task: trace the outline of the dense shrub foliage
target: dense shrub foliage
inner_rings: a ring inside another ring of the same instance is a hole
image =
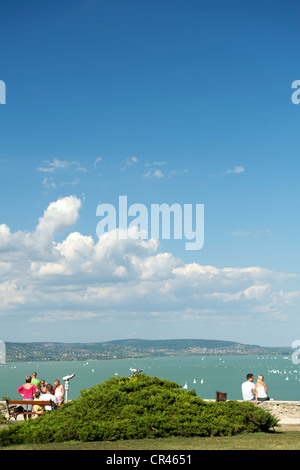
[[[0,413],[0,424],[5,424],[7,423],[7,419],[4,415]]]
[[[27,443],[38,443],[59,442],[72,440],[89,441],[151,438],[171,436],[210,436],[231,435],[242,432],[266,431],[270,428],[278,424],[277,419],[268,412],[251,403],[231,401],[223,402],[206,402],[199,398],[194,391],[185,391],[175,383],[157,378],[152,378],[142,374],[131,377],[119,378],[112,378],[92,388],[81,391],[80,397],[64,405],[58,409],[47,413],[35,419],[9,426],[0,433],[0,445]]]

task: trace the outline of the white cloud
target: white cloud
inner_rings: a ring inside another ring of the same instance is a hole
[[[161,170],[159,169],[151,168],[142,176],[145,178],[157,178],[159,179],[164,177],[165,176]]]
[[[69,168],[75,169],[77,171],[86,171],[86,168],[82,167],[78,161],[71,161],[71,162],[60,160],[56,158],[54,158],[52,162],[48,161],[44,162],[49,166],[43,167],[38,167],[37,170],[41,172],[44,172],[53,173],[58,170],[63,170]]]
[[[253,232],[244,230],[239,230],[231,233],[232,236],[243,237],[250,237],[257,238],[263,236],[271,236],[272,234],[271,230],[265,229],[267,230],[257,230]]]
[[[0,283],[0,300],[1,310],[7,310],[20,305],[24,305],[26,301],[26,296],[23,288],[19,286],[17,280],[10,280]]]
[[[14,311],[14,317],[38,322],[85,319],[87,322],[96,318],[106,321],[121,319],[144,321],[193,321],[200,318],[220,317],[230,323],[239,322],[241,317],[258,322],[262,319],[286,321],[291,312],[300,310],[300,291],[287,288],[289,281],[295,279],[294,275],[279,273],[257,266],[251,266],[242,268],[209,266],[196,263],[185,263],[171,253],[161,251],[159,241],[129,238],[121,239],[104,234],[99,240],[72,230],[79,220],[81,201],[74,195],[51,202],[38,221],[36,228],[31,232],[20,231],[13,233],[6,224],[0,224],[0,248],[1,252],[0,275],[0,315],[4,316]],[[56,236],[68,231],[61,241],[55,241]]]
[[[74,186],[78,184],[79,184],[80,181],[77,177],[76,179],[69,181],[62,182],[61,181],[60,186],[68,186],[66,185]]]
[[[151,163],[146,163],[145,166],[147,167],[151,166],[149,167],[158,166],[165,165],[168,163],[165,161],[155,161]]]
[[[33,235],[35,240],[44,242],[45,241],[52,241],[56,235],[61,233],[69,227],[73,226],[78,221],[79,215],[79,211],[81,207],[81,201],[75,196],[69,196],[64,198],[59,199],[55,202],[51,202],[40,219],[35,232]]]
[[[126,160],[126,166],[130,166],[129,167],[136,165],[138,162],[138,158],[134,156],[132,157],[128,157]]]
[[[128,168],[132,167],[136,167],[139,161],[137,157],[133,156],[131,157],[127,157],[126,160],[125,165],[122,167],[121,168],[122,171],[126,170]]]
[[[53,161],[48,161],[44,162],[46,166],[41,166],[37,168],[37,171],[48,174],[42,179],[42,184],[46,191],[47,188],[55,189],[55,188],[69,185],[73,186],[78,184],[80,181],[78,177],[79,172],[85,172],[88,170],[86,168],[82,167],[78,161],[72,161],[60,160],[54,157]],[[64,177],[73,178],[66,181],[58,181],[63,176]]]
[[[98,157],[94,162],[94,165],[96,168],[97,164],[97,163],[102,161],[102,157]]]
[[[168,177],[170,177],[187,174],[190,171],[187,169],[182,170],[184,171],[175,170],[171,170],[168,175]]]
[[[231,174],[229,173],[238,174],[243,173],[245,170],[245,168],[241,166],[236,166],[232,169],[227,169],[225,172],[225,174]]]
[[[54,188],[56,187],[56,183],[53,182],[51,178],[45,177],[42,182],[43,186],[46,187],[50,187]]]
[[[160,168],[160,166],[165,165],[167,165],[167,162],[163,161],[159,162],[154,162],[151,164],[147,163],[145,166],[147,169],[146,173],[142,174],[144,178],[155,178],[160,179],[166,177],[170,178],[176,176],[180,176],[188,173],[188,169],[181,170],[177,170],[173,169],[168,171],[163,172]]]
[[[9,228],[6,224],[0,224],[0,250],[4,250],[10,247],[11,243],[11,236],[12,238],[11,232]]]
[[[241,291],[239,291],[235,293],[231,293],[225,292],[221,293],[217,292],[207,295],[207,297],[214,297],[219,299],[223,301],[224,302],[229,302],[237,300],[241,300],[243,298],[246,300],[254,299],[258,300],[262,298],[262,297],[268,289],[268,285],[253,285]]]
[[[18,231],[12,234],[9,228],[4,224],[0,224],[0,250],[2,250],[2,260],[12,262],[14,269],[18,270],[22,269],[22,263],[26,263],[33,260],[50,256],[53,251],[54,241],[55,236],[61,234],[76,223],[79,218],[79,211],[81,207],[81,202],[76,196],[69,196],[50,203],[43,215],[39,220],[35,230],[31,232]]]
[[[164,176],[161,170],[155,170],[153,173],[153,177],[158,178],[162,178]]]

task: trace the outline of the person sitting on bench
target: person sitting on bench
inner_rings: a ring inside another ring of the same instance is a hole
[[[44,410],[44,407],[38,404],[35,405],[34,404],[31,411],[35,413],[34,417],[38,417],[36,416],[43,414]],[[40,392],[39,390],[35,393],[34,398],[34,400],[37,401],[41,400],[40,399]]]
[[[51,384],[47,384],[46,387],[46,393],[42,395],[41,394],[40,400],[48,401],[50,400],[53,402],[52,405],[47,405],[43,408],[45,408],[45,411],[50,411],[56,407],[57,403],[57,398],[53,393],[53,387]]]

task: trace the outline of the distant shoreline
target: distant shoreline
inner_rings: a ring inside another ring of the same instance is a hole
[[[141,359],[157,357],[182,357],[245,355],[243,356],[256,355],[290,355],[293,349],[286,347],[266,347],[219,340],[187,339],[160,340],[126,339],[105,342],[93,343],[76,343],[42,342],[20,343],[9,342],[5,343],[6,347],[6,362],[11,362],[74,361],[97,360],[130,359]]]

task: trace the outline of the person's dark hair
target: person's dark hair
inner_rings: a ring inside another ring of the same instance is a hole
[[[249,373],[249,375],[248,373],[246,377],[247,379],[248,380],[253,377],[253,374]]]
[[[50,392],[54,391],[53,390],[53,386],[51,384],[47,384],[46,386],[46,390]]]

